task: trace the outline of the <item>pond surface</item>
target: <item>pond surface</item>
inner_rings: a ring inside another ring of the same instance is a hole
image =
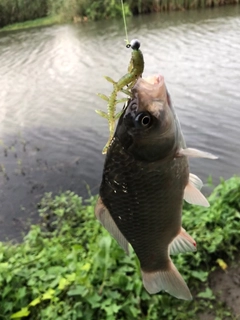
[[[93,23],[70,25],[62,25],[11,32],[0,33],[0,162],[1,166],[0,189],[0,239],[9,238],[18,238],[24,225],[31,219],[37,221],[36,205],[45,192],[56,192],[69,189],[84,197],[88,196],[86,185],[90,186],[92,194],[96,194],[100,183],[104,159],[101,151],[108,138],[108,128],[106,120],[98,116],[93,110],[98,109],[106,110],[106,103],[96,96],[97,91],[109,95],[112,87],[102,76],[107,75],[117,80],[126,72],[131,50],[125,49],[123,24],[121,19],[117,21],[104,21]],[[220,176],[228,178],[235,174],[240,174],[240,87],[240,9],[236,6],[197,11],[164,13],[128,18],[129,39],[139,38],[145,59],[145,76],[158,73],[163,74],[177,111],[188,146],[206,150],[219,156],[219,160],[196,159],[191,161],[191,171],[196,174],[205,182],[210,174],[213,178],[213,182],[217,184]]]

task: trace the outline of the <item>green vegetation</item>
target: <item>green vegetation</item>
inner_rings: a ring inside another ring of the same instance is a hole
[[[0,27],[2,27],[8,24],[12,24],[13,23],[36,19],[38,18],[45,17],[47,14],[47,0],[36,1],[28,0],[0,0]]]
[[[186,205],[183,216],[183,225],[199,244],[197,253],[180,254],[174,258],[174,262],[185,278],[194,296],[193,301],[187,302],[176,299],[167,294],[149,295],[142,286],[138,262],[134,253],[127,256],[114,240],[94,218],[94,205],[97,198],[91,197],[84,205],[81,198],[71,192],[67,192],[55,197],[48,193],[38,206],[42,221],[40,225],[34,225],[21,243],[16,245],[0,243],[0,319],[67,320],[81,319],[108,320],[149,320],[166,319],[183,320],[196,319],[199,312],[209,310],[215,313],[215,319],[234,319],[230,312],[217,299],[208,285],[208,275],[217,265],[218,258],[228,261],[233,260],[240,244],[240,178],[234,177],[227,181],[222,181],[209,198],[210,208]]]
[[[34,0],[36,1],[28,0],[0,0],[0,28],[10,24],[17,23],[40,18],[47,17],[49,19],[38,20],[38,24],[43,21],[44,25],[59,22],[70,21],[95,20],[119,17],[122,15],[121,0],[98,0],[94,1],[90,0]],[[128,5],[124,4],[126,16],[131,14],[131,13]],[[25,27],[41,25],[39,24],[35,25],[34,21],[30,21]],[[18,27],[22,27],[24,25],[18,25]]]
[[[32,28],[35,27],[46,26],[55,24],[63,22],[59,16],[50,16],[48,17],[40,18],[33,20],[11,24],[6,26],[2,28],[2,30],[7,31],[22,29]]]
[[[33,0],[0,0],[0,28],[10,24],[46,17],[50,17],[50,20],[39,20],[38,23],[42,21],[44,25],[58,22],[73,21],[78,22],[80,21],[106,19],[120,17],[122,16],[121,0]],[[238,3],[238,0],[160,0],[124,0],[125,15],[135,15],[139,14],[172,10],[181,10],[195,8],[212,7],[227,4],[233,4]],[[25,26],[31,27],[31,22]],[[23,25],[18,25],[19,29]],[[39,26],[37,24],[32,26]]]

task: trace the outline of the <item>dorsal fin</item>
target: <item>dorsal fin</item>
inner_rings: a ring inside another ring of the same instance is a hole
[[[108,210],[104,205],[100,197],[99,196],[97,203],[95,207],[95,216],[106,229],[114,238],[123,249],[124,249],[127,254],[129,254],[129,246],[128,242],[119,229],[111,216]]]

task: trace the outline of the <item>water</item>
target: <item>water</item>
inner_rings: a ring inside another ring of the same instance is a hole
[[[0,180],[0,239],[9,238],[18,238],[27,221],[37,221],[36,205],[44,193],[70,189],[84,197],[88,196],[86,183],[94,194],[98,193],[104,158],[101,151],[108,138],[107,121],[95,114],[94,109],[106,109],[105,102],[96,96],[97,92],[109,94],[112,86],[102,78],[106,74],[117,80],[125,73],[130,55],[123,42],[124,36],[123,24],[121,20],[74,25],[61,25],[14,32],[0,33],[0,136],[2,144],[0,148],[0,162],[3,171]],[[212,175],[214,183],[218,183],[220,177],[229,178],[235,174],[240,174],[240,131],[239,127],[240,115],[240,62],[239,58],[240,46],[240,11],[238,6],[196,11],[148,15],[128,19],[129,38],[140,38],[145,60],[145,76],[157,73],[163,74],[181,122],[188,146],[206,150],[219,156],[219,160],[196,159],[191,161],[191,171],[199,176],[206,182],[208,176]]]

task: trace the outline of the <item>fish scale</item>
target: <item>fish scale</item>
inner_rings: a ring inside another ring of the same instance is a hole
[[[181,209],[184,189],[188,181],[188,163],[185,157],[166,161],[155,162],[153,171],[151,168],[151,163],[136,161],[131,155],[125,154],[121,157],[123,147],[118,139],[115,139],[115,143],[111,145],[106,158],[103,180],[100,189],[100,196],[104,204],[110,212],[113,219],[122,233],[131,244],[139,259],[143,270],[152,272],[168,266],[168,262],[167,251],[165,261],[163,261],[162,253],[166,247],[166,243],[170,243],[179,232],[181,225]],[[112,184],[105,183],[106,180],[111,181],[117,181],[113,188]],[[166,236],[166,230],[172,230],[171,234]],[[179,179],[174,178],[178,175]],[[176,218],[178,222],[176,225]]]

